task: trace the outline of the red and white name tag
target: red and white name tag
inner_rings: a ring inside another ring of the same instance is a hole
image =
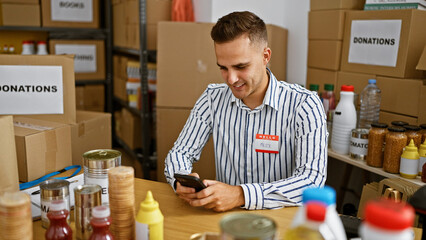
[[[257,152],[270,153],[279,153],[279,136],[273,135],[256,134],[256,138],[254,142],[255,151]]]

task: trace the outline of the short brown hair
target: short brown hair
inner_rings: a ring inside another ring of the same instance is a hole
[[[223,43],[231,41],[244,34],[248,34],[248,36],[251,42],[267,42],[267,33],[266,26],[263,20],[253,13],[246,11],[241,12],[234,12],[220,18],[216,24],[213,27],[211,31],[211,37],[215,43]]]

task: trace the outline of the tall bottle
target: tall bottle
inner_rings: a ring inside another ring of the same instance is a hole
[[[332,84],[324,84],[324,87],[325,91],[321,94],[321,98],[326,115],[327,121],[327,129],[329,133],[329,141],[328,143],[330,144],[332,130],[332,126],[334,111],[336,107],[335,97],[334,90],[334,85]]]
[[[105,206],[97,206],[92,209],[92,218],[90,221],[93,231],[89,239],[90,240],[113,240],[114,238],[112,234],[109,230],[111,223],[110,211],[109,207]]]
[[[339,154],[343,154],[347,155],[349,152],[349,145],[351,133],[352,129],[356,128],[356,123],[357,119],[356,110],[354,103],[354,87],[351,85],[342,85],[340,95],[340,101],[335,109],[332,126],[332,131],[331,146],[332,150]]]
[[[136,240],[163,240],[163,222],[164,218],[159,208],[158,202],[154,200],[151,191],[148,191],[147,195],[144,201],[140,204],[140,208],[136,217]]]
[[[368,84],[361,93],[360,100],[360,109],[359,124],[359,128],[370,128],[372,122],[378,122],[379,118],[381,98],[381,90],[377,87],[375,79],[369,79]]]
[[[50,224],[45,234],[45,240],[72,240],[72,230],[67,222],[67,218],[69,214],[69,210],[66,210],[67,206],[64,200],[56,200],[52,201],[47,215]]]

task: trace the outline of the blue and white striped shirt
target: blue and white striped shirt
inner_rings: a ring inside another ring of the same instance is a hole
[[[202,150],[211,134],[213,134],[215,155],[216,173],[217,180],[231,185],[240,185],[244,191],[245,201],[244,209],[271,209],[299,205],[302,199],[302,192],[306,187],[323,186],[326,179],[327,157],[327,141],[328,135],[325,115],[319,96],[295,84],[290,84],[277,80],[273,74],[269,71],[270,81],[262,105],[252,110],[234,96],[226,84],[210,84],[196,103],[180,135],[165,160],[165,175],[169,184],[174,185],[173,173],[191,173],[193,163],[199,160]],[[257,134],[274,135],[279,136],[279,154],[256,152],[253,144]]]

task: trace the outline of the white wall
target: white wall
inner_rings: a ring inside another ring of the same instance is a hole
[[[288,37],[287,74],[287,81],[291,83],[296,83],[305,85],[306,80],[307,60],[307,28],[308,22],[309,0],[193,0],[196,21],[203,22],[215,22],[221,17],[233,11],[250,11],[254,13],[264,20],[268,24],[273,24],[288,29],[289,34]]]

